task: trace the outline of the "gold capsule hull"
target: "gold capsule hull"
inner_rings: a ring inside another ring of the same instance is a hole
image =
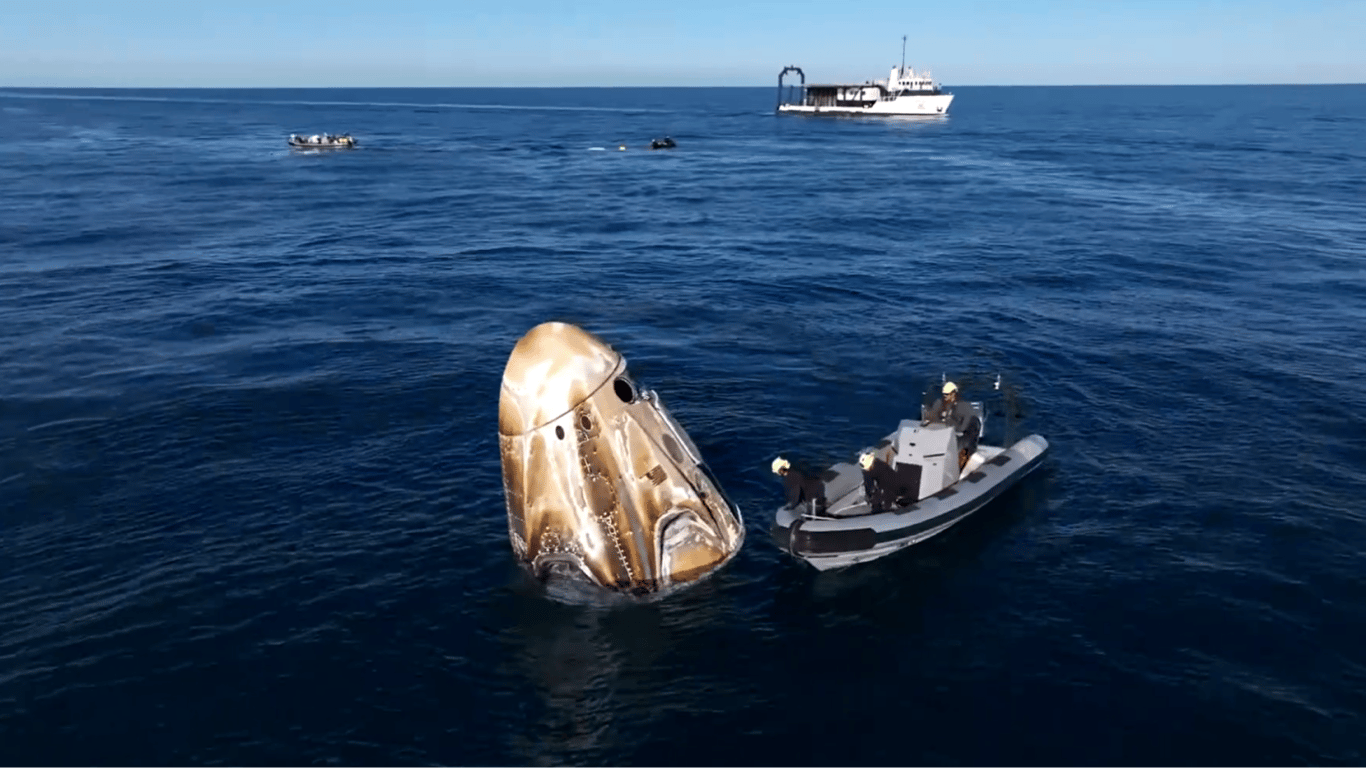
[[[515,553],[539,578],[578,575],[601,587],[637,594],[658,592],[697,581],[727,562],[743,544],[744,528],[740,511],[727,499],[691,441],[653,392],[641,392],[630,378],[624,358],[601,339],[573,325],[547,322],[532,329],[516,344],[506,366],[500,394],[499,436],[510,539]]]

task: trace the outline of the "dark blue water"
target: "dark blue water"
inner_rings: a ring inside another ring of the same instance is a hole
[[[1366,86],[1362,87],[963,88],[945,121],[776,118],[770,89],[117,91],[0,91],[0,764],[1362,764],[1366,738]],[[664,601],[614,607],[561,605],[517,569],[507,537],[496,437],[498,381],[516,338],[550,319],[579,323],[622,350],[638,379],[664,396],[746,516],[746,547],[713,579]],[[1054,446],[1042,471],[941,539],[866,566],[822,575],[777,549],[766,532],[781,493],[767,466],[777,452],[814,464],[840,458],[889,431],[939,374],[1003,377],[1020,392],[1023,431],[1041,432]],[[344,131],[360,139],[358,151],[308,155],[287,151],[286,134]],[[669,134],[677,151],[645,152],[649,139]]]

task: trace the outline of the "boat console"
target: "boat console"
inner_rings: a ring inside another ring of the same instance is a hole
[[[900,473],[914,468],[919,475],[917,500],[931,495],[956,482],[959,478],[957,437],[953,429],[946,424],[938,423],[923,425],[913,420],[903,420],[897,432],[893,468]]]

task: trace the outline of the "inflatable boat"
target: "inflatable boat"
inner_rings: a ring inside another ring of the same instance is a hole
[[[291,134],[288,139],[288,143],[291,147],[305,149],[355,148],[357,141],[348,134],[340,135],[324,135],[300,136],[296,134]]]
[[[949,425],[908,419],[878,444],[859,452],[854,461],[837,463],[818,475],[824,490],[825,505],[810,500],[778,508],[771,532],[778,546],[822,571],[874,560],[935,536],[977,511],[1039,467],[1048,448],[1048,441],[1034,433],[1005,447],[978,445],[960,469],[957,432]],[[894,477],[893,488],[884,490],[893,501],[876,510],[865,496],[864,470],[857,462],[869,463],[868,453],[891,468],[883,476]],[[970,403],[983,428],[986,420],[980,401]]]

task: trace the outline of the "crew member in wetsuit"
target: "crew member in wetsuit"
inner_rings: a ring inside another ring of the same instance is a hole
[[[893,508],[911,494],[892,467],[874,455],[871,450],[862,454],[859,459],[859,464],[863,471],[863,480],[866,500],[874,513],[879,513]]]
[[[946,382],[942,389],[942,394],[925,413],[922,425],[933,423],[945,423],[953,428],[959,439],[959,470],[964,467],[969,457],[975,452],[980,435],[981,423],[971,405],[958,399],[958,388],[954,382]]]
[[[792,507],[805,502],[812,502],[813,511],[824,512],[826,508],[826,501],[823,482],[817,477],[810,477],[799,471],[792,468],[789,461],[780,456],[774,459],[771,466],[773,472],[782,478],[786,495],[787,506]]]

